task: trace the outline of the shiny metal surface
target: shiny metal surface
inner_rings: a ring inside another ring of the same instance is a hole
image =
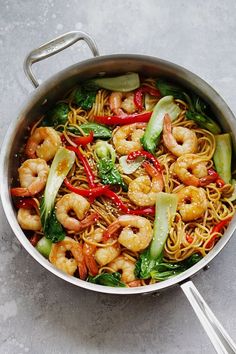
[[[85,41],[92,52],[94,56],[98,56],[99,54],[96,44],[90,36],[86,32],[71,31],[52,40],[44,44],[38,48],[30,52],[26,58],[24,64],[24,70],[26,75],[33,85],[33,86],[38,88],[39,84],[35,76],[32,71],[32,65],[35,63],[45,59],[56,54],[61,51],[67,48],[81,40]]]
[[[236,345],[220,323],[215,316],[192,282],[190,280],[180,285],[190,303],[198,318],[210,339],[217,353],[224,354],[232,354],[236,353]]]
[[[88,283],[67,275],[59,271],[37,252],[27,239],[17,222],[9,190],[12,179],[19,163],[18,158],[18,151],[23,142],[29,124],[41,115],[58,99],[78,82],[97,75],[106,73],[108,75],[115,74],[119,74],[130,71],[138,72],[146,75],[161,76],[169,78],[196,92],[206,100],[210,106],[216,117],[221,117],[221,124],[224,130],[232,133],[232,138],[235,152],[236,143],[235,139],[236,135],[236,121],[231,111],[221,97],[205,82],[194,74],[179,66],[156,58],[140,55],[113,55],[98,57],[81,62],[66,69],[52,77],[37,88],[19,114],[16,120],[11,125],[8,131],[2,146],[1,156],[0,177],[2,182],[1,195],[3,206],[8,220],[13,230],[20,241],[26,249],[38,262],[56,275],[71,283],[88,289],[106,293],[123,294],[129,294],[146,293],[161,290],[177,284],[192,276],[207,265],[222,249],[229,240],[236,226],[236,218],[232,220],[225,233],[223,238],[219,241],[212,251],[198,263],[183,273],[167,281],[141,288],[130,288],[126,289],[105,287]]]
[[[201,307],[203,299],[188,279],[207,266],[210,261],[219,253],[230,239],[236,227],[236,218],[232,220],[224,235],[211,252],[198,263],[180,275],[166,281],[140,288],[112,288],[89,283],[68,275],[57,269],[42,256],[38,252],[29,242],[18,224],[13,206],[9,189],[19,164],[18,153],[26,135],[28,126],[54,104],[59,98],[80,81],[99,75],[113,75],[134,71],[146,76],[156,76],[170,78],[190,90],[195,92],[205,100],[210,106],[212,111],[216,117],[220,117],[220,123],[225,132],[231,132],[235,154],[236,148],[236,121],[230,109],[219,95],[205,82],[200,78],[187,70],[174,64],[157,58],[141,55],[112,55],[103,56],[81,62],[68,68],[53,76],[35,90],[19,114],[16,120],[11,124],[2,146],[0,166],[0,178],[2,182],[1,195],[2,203],[8,220],[16,236],[28,252],[44,267],[59,277],[75,285],[94,291],[113,294],[138,294],[157,293],[161,290],[181,283],[181,286],[212,341],[221,342],[220,336],[214,328],[220,328],[222,336],[229,338],[208,308],[204,303],[205,312]],[[45,44],[38,49],[31,52],[27,58],[25,64],[26,73],[36,87],[38,84],[31,70],[31,64],[53,55],[83,38],[76,32],[71,32]],[[95,56],[98,54],[95,44],[87,38],[86,40]],[[232,349],[234,345],[230,338]],[[225,351],[217,351],[220,353]]]

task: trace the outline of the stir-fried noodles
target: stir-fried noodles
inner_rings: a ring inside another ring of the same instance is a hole
[[[209,252],[220,238],[235,212],[235,184],[231,172],[231,147],[229,134],[223,134],[205,103],[195,95],[161,80],[150,78],[139,81],[138,74],[126,74],[138,79],[138,84],[131,82],[128,89],[124,83],[123,90],[112,88],[114,78],[103,79],[83,83],[72,91],[34,124],[22,153],[23,164],[18,168],[19,180],[11,190],[16,205],[18,222],[33,245],[55,266],[68,274],[102,285],[115,286],[141,286],[167,279],[182,272],[197,262]],[[228,159],[221,162],[226,147]],[[121,87],[125,76],[119,78]]]

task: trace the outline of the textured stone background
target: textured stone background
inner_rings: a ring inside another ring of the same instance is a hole
[[[2,140],[9,124],[16,116],[19,108],[33,88],[25,77],[22,68],[23,60],[29,51],[52,38],[70,30],[81,30],[89,32],[97,42],[101,54],[122,53],[139,53],[160,57],[184,66],[202,77],[222,95],[231,108],[236,113],[235,87],[236,73],[236,47],[235,43],[236,23],[236,0],[144,0],[109,0],[98,1],[92,0],[83,1],[45,0],[0,0],[0,128]],[[214,352],[210,343],[179,287],[163,293],[157,297],[149,296],[122,297],[97,294],[80,289],[68,284],[52,275],[35,262],[22,248],[12,233],[1,208],[0,257],[0,353],[8,354],[33,353],[79,353],[83,354],[112,353],[175,353],[197,354]],[[236,340],[236,263],[235,259],[236,239],[232,238],[230,243],[218,257],[212,262],[209,270],[201,273],[193,280],[206,300],[232,337]],[[35,71],[41,81],[55,72],[77,61],[87,58],[90,54],[86,46],[79,44],[36,66]]]

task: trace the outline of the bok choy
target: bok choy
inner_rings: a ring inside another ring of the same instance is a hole
[[[65,238],[65,233],[61,225],[58,221],[56,217],[54,205],[56,196],[60,187],[64,180],[74,163],[75,159],[75,153],[64,148],[65,147],[60,147],[57,152],[53,160],[49,173],[44,194],[40,204],[40,213],[41,221],[43,229],[45,236],[53,242],[58,242]]]
[[[142,138],[141,137],[141,142],[145,150],[151,152],[149,153],[155,154],[156,147],[158,143],[163,127],[163,121],[165,114],[169,115],[172,121],[177,118],[181,111],[179,107],[175,102],[173,96],[166,96],[159,100],[155,106],[152,114],[144,134]]]
[[[221,130],[220,126],[216,122],[216,121],[209,117],[207,114],[208,107],[202,99],[195,94],[189,94],[185,92],[183,88],[161,79],[157,79],[156,85],[160,92],[163,97],[171,95],[175,99],[179,99],[185,101],[188,105],[188,109],[186,113],[186,118],[194,121],[202,128],[208,130],[214,134],[220,134]]]
[[[98,168],[99,176],[101,179],[103,184],[109,184],[113,185],[117,184],[121,186],[123,190],[127,191],[127,187],[122,178],[120,173],[116,167],[115,165],[116,155],[115,151],[111,144],[108,143],[103,141],[98,141],[95,146],[95,153],[96,155]]]
[[[86,82],[87,87],[95,87],[102,88],[113,91],[128,92],[134,90],[140,86],[140,82],[139,75],[136,73],[127,73],[127,74],[119,76],[113,77],[103,77],[92,79]]]

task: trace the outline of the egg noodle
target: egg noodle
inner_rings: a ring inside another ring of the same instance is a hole
[[[178,208],[164,247],[164,260],[171,263],[183,261],[195,253],[205,256],[214,246],[214,242],[211,242],[212,236],[212,229],[223,220],[233,217],[235,210],[235,206],[229,199],[233,191],[233,185],[225,184],[220,187],[214,182],[201,187],[204,191],[207,201],[207,207],[202,216],[196,219],[184,221]],[[89,213],[99,213],[99,219],[93,224],[78,232],[71,230],[67,230],[67,235],[82,244],[87,244],[97,249],[106,249],[119,243],[116,237],[105,243],[100,240],[96,241],[92,236],[96,229],[107,230],[109,226],[116,221],[119,216],[124,214],[112,201],[104,195],[96,198],[90,205]],[[95,103],[92,108],[87,110],[74,106],[71,93],[66,99],[60,101],[67,103],[70,109],[67,124],[59,125],[54,129],[63,134],[67,145],[77,146],[72,140],[77,136],[68,129],[68,126],[76,128],[82,135],[86,135],[80,127],[81,124],[94,121],[94,116],[109,116],[113,114],[108,101],[112,91],[101,89],[97,91]],[[182,127],[187,128],[196,134],[197,140],[197,151],[194,155],[194,164],[202,164],[208,169],[213,167],[213,156],[216,144],[214,135],[210,132],[197,126],[192,120],[187,120],[185,115],[189,104],[181,100],[175,100],[181,111],[179,117],[172,123],[172,127]],[[162,167],[163,183],[164,183],[163,192],[174,194],[179,194],[187,186],[176,176],[176,160],[181,161],[182,157],[179,158],[169,151],[161,138],[156,153],[158,160]],[[84,167],[77,156],[76,161],[69,173],[67,178],[71,185],[84,189],[89,189],[87,178],[84,172]],[[102,183],[97,173],[95,153],[95,141],[84,146],[82,150],[95,174],[95,183]],[[128,175],[123,172],[117,158],[115,164],[127,186],[138,177],[147,175],[146,170],[141,166],[134,172]],[[125,191],[119,185],[112,188],[126,206],[131,210],[137,209],[137,205],[132,202]],[[134,263],[140,257],[140,252],[133,252],[121,245],[121,254]],[[56,203],[66,194],[71,193],[64,183],[56,196]],[[99,273],[117,271],[112,267],[112,263],[99,267]],[[155,80],[147,79],[144,83],[150,87],[155,88]],[[153,226],[154,220],[154,215],[143,215]],[[36,128],[40,126],[41,119],[31,128],[31,136]],[[139,285],[146,285],[156,280],[141,280]],[[202,200],[198,200],[194,208],[201,207]],[[188,196],[186,196],[183,207],[188,206]],[[34,232],[42,238],[42,230]],[[223,232],[218,232],[217,237],[222,237]],[[112,136],[119,127],[114,127]],[[113,137],[108,142],[113,145]],[[39,206],[39,198],[34,198],[37,202]],[[194,154],[188,154],[190,158]],[[182,158],[186,159],[187,155]]]

